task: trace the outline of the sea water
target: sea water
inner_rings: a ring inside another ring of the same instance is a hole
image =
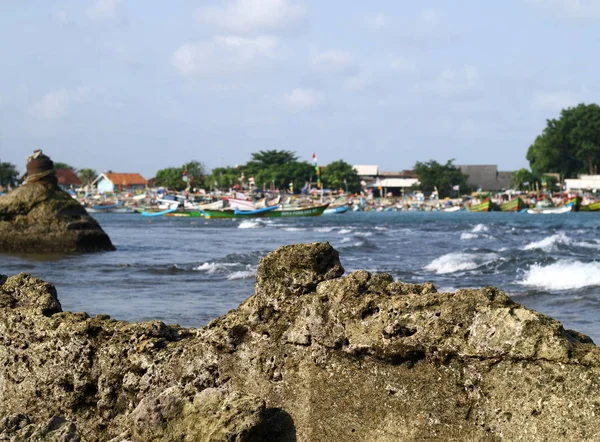
[[[432,281],[441,292],[470,287],[497,286],[518,302],[560,320],[566,328],[576,329],[600,342],[600,326],[596,320],[600,315],[600,213],[574,213],[559,215],[537,215],[502,213],[457,213],[383,212],[379,213],[351,213],[302,218],[239,220],[223,219],[209,220],[186,218],[145,218],[135,214],[99,214],[95,216],[117,247],[117,252],[62,256],[28,256],[0,255],[0,273],[9,274],[26,272],[54,283],[64,310],[85,311],[91,314],[106,313],[117,319],[136,321],[156,319],[185,326],[198,327],[236,307],[254,292],[255,273],[260,258],[281,245],[328,240],[337,250],[346,272],[363,269],[376,273],[387,272],[399,280],[414,283]]]

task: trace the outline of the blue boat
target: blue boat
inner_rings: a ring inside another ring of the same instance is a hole
[[[339,206],[334,208],[326,209],[323,213],[324,215],[331,214],[339,214],[346,213],[348,210],[348,206],[346,205],[342,205],[344,206]]]
[[[158,212],[150,212],[144,211],[140,214],[143,216],[150,217],[154,217],[161,216],[172,213],[178,210],[178,208],[177,207],[169,209]]]

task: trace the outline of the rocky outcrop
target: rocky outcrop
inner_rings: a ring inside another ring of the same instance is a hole
[[[27,167],[28,176],[27,183],[0,199],[0,252],[28,253],[33,252],[82,252],[115,250],[109,238],[96,221],[88,215],[85,209],[66,192],[59,188],[53,169],[53,162],[38,150],[29,160]]]
[[[6,279],[0,290],[0,440],[171,441],[405,441],[600,440],[600,351],[588,337],[562,328],[561,323],[514,302],[498,289],[460,290],[455,293],[438,293],[431,284],[413,285],[394,281],[391,276],[360,271],[344,276],[336,251],[327,242],[283,247],[264,258],[258,267],[256,293],[237,308],[201,329],[187,329],[159,322],[127,323],[102,315],[62,312],[53,286],[23,273]]]

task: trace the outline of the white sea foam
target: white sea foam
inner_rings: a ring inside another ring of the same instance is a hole
[[[585,287],[600,286],[600,262],[591,262],[585,263],[573,260],[560,260],[552,264],[544,266],[537,264],[532,265],[529,270],[525,272],[525,276],[521,284],[524,285],[549,290],[568,290],[577,289]]]
[[[472,232],[475,233],[486,232],[489,230],[488,226],[487,226],[483,224],[478,224],[473,227]]]
[[[246,279],[252,278],[256,275],[254,270],[245,270],[243,271],[238,271],[234,272],[227,276],[228,281],[229,280],[233,280]]]
[[[437,258],[428,265],[424,267],[424,269],[439,274],[445,274],[476,269],[481,266],[489,263],[496,259],[497,255],[493,253],[481,254],[475,254],[460,252],[453,252]]]
[[[341,235],[347,234],[352,232],[352,230],[350,229],[343,228],[337,232]]]
[[[339,242],[344,243],[346,243],[351,241],[354,239],[350,237],[345,237]]]
[[[559,244],[568,245],[572,243],[572,240],[564,232],[560,232],[560,233],[549,236],[537,241],[532,242],[523,247],[523,250],[532,250],[539,249],[548,252],[554,251]]]
[[[257,220],[241,220],[243,221],[239,224],[238,228],[243,229],[250,229],[263,227],[263,225]]]
[[[354,235],[360,237],[369,237],[373,235],[373,233],[371,232],[354,232]]]
[[[317,232],[322,233],[329,233],[333,231],[333,227],[319,227],[321,228],[317,228],[313,229]]]
[[[375,226],[375,230],[385,231],[390,230],[386,227]]]
[[[230,267],[240,265],[235,263],[226,263],[210,262],[206,262],[193,269],[197,271],[202,271],[207,273],[212,274],[218,271],[223,271]]]
[[[460,237],[461,240],[466,240],[475,239],[480,237],[478,234],[474,233],[463,232]]]
[[[289,232],[297,232],[306,231],[306,228],[290,227],[288,227],[283,229],[283,230]]]

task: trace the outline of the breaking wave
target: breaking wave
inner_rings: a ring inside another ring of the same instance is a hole
[[[590,262],[586,263],[573,260],[560,260],[552,264],[544,266],[539,264],[532,265],[529,270],[525,272],[525,276],[521,284],[527,286],[548,290],[569,290],[595,286],[600,286],[600,262]]]
[[[425,270],[433,272],[437,274],[447,274],[462,271],[474,270],[492,262],[499,256],[494,253],[476,254],[461,252],[453,252],[434,259],[431,263],[424,267]]]

